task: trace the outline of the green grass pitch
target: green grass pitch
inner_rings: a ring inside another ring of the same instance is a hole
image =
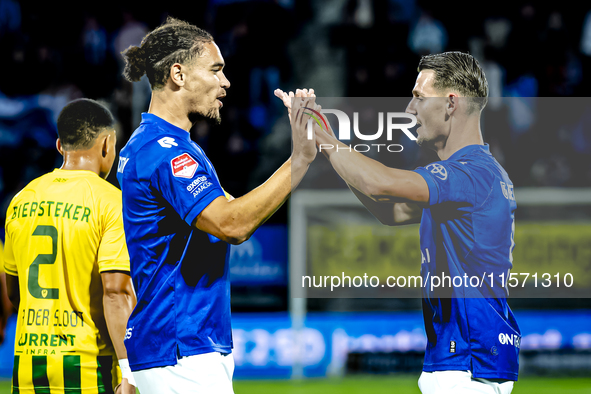
[[[249,381],[239,380],[234,382],[234,390],[236,394],[355,394],[359,393],[384,394],[420,394],[417,384],[418,376],[371,376],[365,375],[357,377],[348,377],[341,379],[310,379],[302,381],[274,380],[258,381]],[[532,376],[522,378],[514,387],[513,394],[591,394],[591,378],[541,378]],[[10,394],[10,381],[0,381],[0,394]]]

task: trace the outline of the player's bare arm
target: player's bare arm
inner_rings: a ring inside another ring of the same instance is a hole
[[[415,173],[409,171],[397,170],[403,172],[392,174],[396,176],[409,176],[414,183],[417,190],[401,191],[396,186],[388,188],[388,180],[383,178],[389,175],[384,173],[382,178],[374,176],[363,179],[363,174],[354,174],[353,171],[359,170],[356,165],[347,163],[348,158],[343,157],[339,163],[343,167],[342,171],[349,174],[352,180],[354,176],[362,178],[356,185],[349,181],[349,177],[339,174],[347,183],[350,188],[363,205],[382,223],[386,225],[401,225],[421,222],[422,208],[417,203],[428,202],[428,188],[422,177],[418,176],[416,180]],[[315,124],[316,140],[317,145],[323,144],[343,147],[347,146],[337,140],[329,122],[325,118],[328,130],[321,130]],[[377,162],[357,152],[351,152],[347,150],[339,150],[339,153],[353,153],[357,156],[362,156],[363,160],[367,166],[366,171],[373,171],[396,170],[384,166]],[[275,95],[281,100],[290,112],[294,96],[293,92],[286,93],[277,88]],[[330,156],[336,149],[327,149],[323,147],[322,151],[330,162]],[[316,97],[312,88],[307,95]],[[385,183],[379,184],[381,178]],[[333,141],[326,141],[330,137]],[[396,192],[401,194],[387,194]],[[331,161],[332,167],[336,165]]]
[[[8,274],[6,274],[7,293],[10,301],[16,310],[18,310],[20,302],[20,293],[18,277]]]
[[[421,176],[411,171],[390,168],[360,153],[348,150],[348,146],[328,134],[316,126],[315,131],[318,144],[330,145],[334,148],[327,148],[326,153],[332,166],[343,179],[350,185],[375,201],[394,202],[404,202],[427,203],[429,198],[429,192],[427,184]],[[337,153],[337,145],[341,148]]]
[[[12,311],[12,307],[8,299],[6,291],[6,277],[4,272],[0,272],[0,344],[3,344],[8,318]],[[0,265],[2,262],[0,259]]]
[[[110,336],[118,359],[127,359],[127,352],[124,343],[127,321],[136,303],[136,299],[129,273],[114,271],[101,272],[101,276],[103,287],[103,305],[105,318]],[[122,383],[117,392],[124,393],[135,393],[135,387],[128,382],[126,378],[122,378]]]
[[[231,244],[239,244],[248,239],[256,229],[266,221],[287,199],[293,190],[300,182],[317,153],[315,141],[307,139],[305,133],[309,117],[302,108],[315,106],[314,97],[307,97],[301,103],[301,107],[294,109],[294,114],[290,118],[293,134],[293,149],[292,156],[264,183],[252,191],[241,197],[230,200],[223,197],[219,197],[206,207],[197,218],[195,225],[199,229],[215,236]],[[304,97],[304,91],[297,90],[296,97]]]
[[[419,204],[413,203],[397,202],[399,203],[385,202],[379,202],[372,199],[350,185],[348,185],[350,189],[359,200],[370,212],[370,213],[384,225],[393,226],[420,223],[423,208]]]

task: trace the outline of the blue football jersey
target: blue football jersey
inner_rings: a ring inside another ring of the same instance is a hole
[[[143,113],[141,124],[121,151],[117,175],[122,190],[124,227],[129,251],[132,277],[137,296],[137,305],[129,319],[125,341],[130,366],[133,371],[176,364],[179,357],[211,352],[230,353],[232,348],[230,313],[230,293],[228,257],[228,244],[193,227],[196,217],[216,198],[225,196],[213,166],[199,146],[191,140],[189,133],[152,114]]]
[[[420,243],[422,256],[421,275],[426,284],[423,288],[423,313],[428,340],[423,371],[469,370],[478,378],[518,380],[518,358],[521,336],[520,331],[506,298],[508,294],[506,283],[512,264],[512,251],[514,247],[514,214],[516,206],[512,183],[505,171],[489,152],[488,145],[469,145],[454,153],[449,159],[415,169],[427,182],[429,190],[429,204],[423,211],[420,229]]]

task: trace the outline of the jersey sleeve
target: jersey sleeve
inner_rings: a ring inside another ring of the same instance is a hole
[[[434,205],[446,202],[453,202],[474,204],[475,194],[474,180],[468,166],[460,162],[446,161],[442,161],[429,164],[425,167],[419,167],[414,171],[425,179],[429,189],[429,205]]]
[[[14,256],[12,238],[8,229],[6,229],[4,251],[2,256],[0,256],[0,265],[2,265],[5,273],[9,274],[13,276],[18,276],[18,273],[16,263]]]
[[[130,271],[130,264],[123,224],[121,194],[117,191],[105,193],[100,200],[101,207],[100,211],[102,227],[102,235],[97,257],[98,262],[99,272],[115,270],[122,271]]]
[[[196,218],[214,199],[226,196],[209,162],[194,152],[178,150],[176,155],[160,164],[152,176],[152,185],[158,189],[163,197],[167,200],[186,223],[192,226]]]

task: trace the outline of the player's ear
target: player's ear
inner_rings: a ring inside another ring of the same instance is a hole
[[[102,138],[103,138],[102,141],[101,145],[102,157],[104,158],[108,156],[110,149],[110,133],[105,133]]]
[[[450,93],[448,97],[447,96],[446,111],[448,116],[452,114],[458,107],[459,101],[459,97],[458,95],[454,93]]]
[[[172,83],[178,87],[180,87],[184,86],[186,79],[184,71],[184,67],[180,64],[176,63],[171,66],[170,71],[170,79]]]
[[[63,156],[63,150],[61,142],[62,141],[58,138],[56,141],[56,148],[60,154],[61,155]]]

